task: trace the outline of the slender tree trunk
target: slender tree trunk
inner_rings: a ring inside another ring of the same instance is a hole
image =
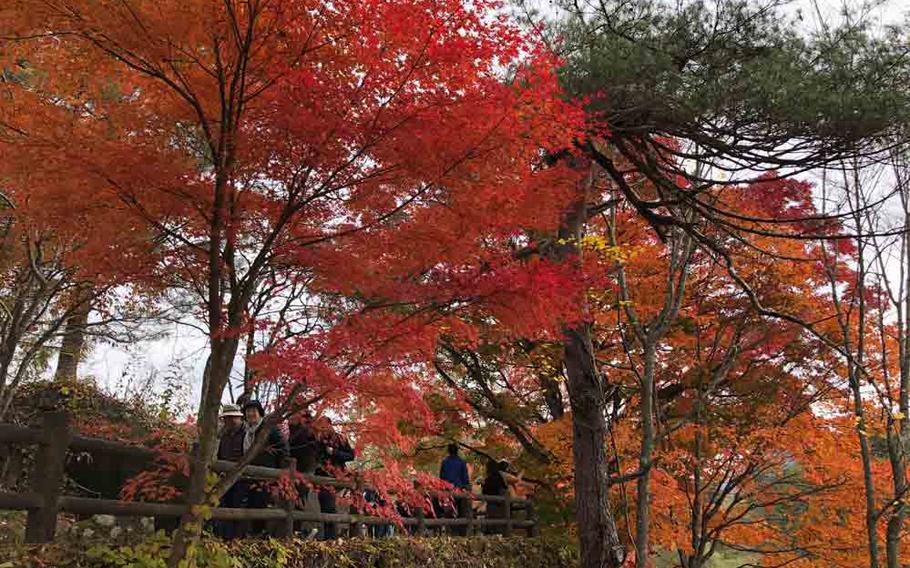
[[[857,419],[858,437],[860,445],[863,470],[866,508],[866,520],[870,568],[880,568],[880,558],[877,520],[876,491],[873,476],[872,463],[873,459],[869,439],[862,394],[862,384],[865,356],[866,312],[866,279],[867,274],[864,254],[867,243],[861,238],[857,238],[856,298],[858,298],[857,315],[855,361],[848,362],[848,376],[853,397],[854,412]],[[866,228],[860,213],[862,209],[860,184],[857,166],[854,170],[854,220],[857,234],[862,235]],[[848,324],[844,332],[845,351],[849,352],[850,328]]]
[[[895,511],[888,520],[886,531],[886,559],[888,568],[903,568],[910,565],[901,563],[901,538],[905,521],[907,507],[903,502],[899,502],[895,507]],[[906,471],[906,466],[904,465],[902,470],[892,466],[892,470],[899,472],[894,480],[894,486],[895,494],[900,495],[907,495],[907,485],[905,476],[900,473]],[[892,460],[900,462],[906,460]],[[900,463],[896,467],[900,467]]]
[[[640,476],[637,481],[636,510],[636,525],[635,544],[638,564],[639,568],[646,568],[650,565],[649,542],[650,512],[650,477],[655,436],[654,432],[653,407],[654,378],[656,359],[655,346],[649,341],[644,348],[644,367],[641,380],[641,421],[642,433],[639,460],[639,468]]]
[[[857,419],[857,435],[859,439],[863,472],[866,511],[865,511],[870,568],[880,568],[877,520],[877,513],[875,499],[876,494],[872,470],[872,453],[867,434],[865,416],[858,377],[851,379],[853,391],[854,412]],[[857,375],[859,371],[851,370],[850,374]]]
[[[252,368],[246,364],[244,371],[242,394],[236,399],[241,402],[251,399],[254,393],[254,386],[255,374]],[[246,334],[245,355],[248,359],[255,351],[255,327],[253,327]]]
[[[544,392],[544,396],[547,407],[553,420],[557,420],[563,417],[564,413],[564,403],[562,394],[560,390],[559,383],[550,376],[541,376],[540,381],[541,386]]]
[[[910,469],[910,427],[908,423],[910,419],[910,368],[902,361],[899,396],[899,411],[903,416],[897,427],[897,438],[890,452],[895,498],[899,499],[895,507],[895,511],[888,522],[886,532],[886,552],[888,568],[910,568],[910,562],[901,557],[902,536],[907,518],[910,514],[910,481],[907,476]]]
[[[910,497],[910,484],[908,484],[908,451],[910,447],[908,440],[909,429],[907,419],[910,413],[910,367],[909,369],[906,321],[899,321],[898,325],[900,362],[899,360],[898,411],[903,417],[899,419],[889,420],[887,435],[888,452],[892,476],[893,497],[896,501],[893,512],[888,519],[885,536],[886,558],[887,568],[902,568],[910,565],[901,563],[901,538],[908,511],[907,501]],[[910,292],[909,286],[903,294]],[[905,314],[899,313],[902,319]],[[886,347],[883,343],[883,354]],[[883,324],[879,324],[884,332]]]
[[[66,319],[62,342],[58,357],[54,380],[58,382],[72,382],[78,379],[78,365],[82,358],[85,344],[85,333],[91,306],[90,295],[91,291],[85,294],[78,294],[74,301],[78,304],[72,309],[71,315]]]
[[[910,469],[910,405],[910,233],[905,233],[901,243],[902,278],[898,303],[899,363],[898,409],[902,417],[893,428],[898,431],[889,435],[889,455],[892,471],[894,495],[899,501],[896,505],[893,515],[889,518],[886,530],[886,560],[888,568],[910,568],[910,562],[901,563],[901,537],[907,517],[910,516],[910,481],[907,474]],[[907,173],[904,167],[896,171],[901,197],[905,224],[910,222],[910,196],[904,180]]]

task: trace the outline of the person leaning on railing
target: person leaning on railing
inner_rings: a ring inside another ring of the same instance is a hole
[[[508,495],[510,491],[506,476],[509,464],[505,461],[498,462],[492,459],[488,459],[486,467],[486,475],[483,481],[481,489],[483,495],[501,497]],[[505,502],[500,502],[486,501],[486,519],[505,519],[508,513]],[[485,526],[483,531],[487,534],[500,534],[504,532],[502,526]]]
[[[231,404],[223,406],[221,414],[222,424],[216,459],[237,462],[242,458],[244,452],[243,445],[245,434],[242,411],[238,406]],[[239,483],[235,483],[223,495],[220,499],[219,507],[236,508],[244,507],[246,498],[245,487]],[[215,530],[220,537],[229,540],[241,536],[238,525],[235,521],[223,520],[216,523]]]
[[[318,476],[335,477],[338,472],[345,470],[346,464],[354,459],[355,452],[346,437],[335,430],[330,419],[324,415],[316,423],[314,429],[320,444],[320,464],[315,471]],[[337,514],[337,502],[334,488],[319,487],[318,497],[321,513]],[[323,526],[323,538],[329,540],[337,537],[337,523],[327,522]]]
[[[458,490],[471,492],[471,484],[467,464],[458,454],[459,449],[457,444],[451,443],[447,449],[448,455],[442,460],[440,467],[439,478],[451,484]],[[472,504],[470,498],[455,496],[453,500],[457,517],[465,519],[468,515],[468,511]],[[437,517],[453,517],[446,509],[442,500],[437,498],[434,504],[437,510]],[[460,536],[466,535],[467,526],[454,526],[452,530],[452,534]]]
[[[272,426],[269,431],[266,444],[251,461],[252,465],[276,468],[283,468],[289,452],[287,441],[277,426]],[[250,451],[255,441],[256,436],[263,423],[265,413],[262,404],[256,400],[250,400],[245,402],[242,409],[245,418],[244,435],[242,446],[244,455]],[[268,508],[271,502],[271,496],[268,485],[264,482],[251,480],[242,480],[238,482],[246,494],[246,507],[256,509]],[[266,523],[260,520],[250,523],[252,535],[264,535],[266,528]]]

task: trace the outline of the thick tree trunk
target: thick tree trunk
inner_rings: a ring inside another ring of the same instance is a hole
[[[198,444],[191,458],[191,468],[186,500],[190,507],[188,512],[181,520],[180,527],[174,536],[171,554],[168,565],[172,568],[177,568],[198,541],[205,521],[200,506],[205,504],[209,498],[206,485],[210,466],[216,451],[219,414],[222,394],[227,384],[239,344],[236,339],[221,339],[212,341],[212,351],[207,368],[207,373],[198,416]]]
[[[573,423],[573,448],[576,515],[580,542],[581,568],[618,568],[625,561],[625,551],[620,541],[609,498],[609,473],[605,442],[608,431],[605,408],[606,400],[603,380],[596,367],[590,324],[584,317],[579,323],[563,328],[563,351]],[[576,263],[580,266],[580,248],[578,244],[582,238],[587,217],[587,207],[594,184],[593,167],[592,174],[580,185],[578,199],[565,214],[559,230],[560,244],[554,248],[552,256],[555,261]],[[581,313],[586,316],[586,306],[582,305]],[[583,295],[578,301],[585,302]]]
[[[209,236],[208,267],[208,298],[207,303],[210,352],[203,378],[203,385],[197,417],[197,445],[191,456],[189,484],[186,495],[188,511],[181,519],[180,525],[173,538],[171,554],[168,561],[169,568],[177,568],[186,562],[199,540],[204,523],[203,506],[208,500],[206,484],[217,444],[218,422],[221,398],[228,382],[239,345],[239,338],[236,333],[224,333],[238,329],[243,311],[237,307],[246,305],[249,299],[242,294],[234,295],[227,302],[224,278],[225,262],[229,267],[233,261],[232,252],[228,252],[228,245],[222,253],[222,244],[225,233],[229,187],[225,173],[230,169],[225,164],[215,181],[213,211]]]
[[[72,382],[78,379],[78,365],[82,358],[85,345],[85,335],[88,318],[91,308],[90,294],[80,295],[74,301],[78,303],[72,308],[72,312],[66,320],[61,347],[58,353],[57,365],[54,378],[58,382]]]
[[[574,461],[576,517],[579,533],[582,568],[615,568],[621,566],[624,560],[624,549],[620,541],[608,496],[609,480],[605,443],[607,428],[604,410],[604,390],[601,378],[595,367],[589,325],[581,324],[565,331],[564,352],[573,422],[573,453]]]

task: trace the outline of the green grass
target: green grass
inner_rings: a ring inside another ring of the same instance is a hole
[[[757,563],[759,555],[744,553],[720,547],[706,565],[706,568],[736,568],[747,563]],[[655,568],[672,568],[678,566],[678,557],[676,553],[662,552],[658,554]]]

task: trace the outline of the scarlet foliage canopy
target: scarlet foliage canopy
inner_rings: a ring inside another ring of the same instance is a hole
[[[122,278],[118,264],[129,263],[138,282],[174,297],[205,327],[213,347],[254,331],[267,345],[246,353],[250,381],[277,384],[285,409],[309,405],[312,412],[358,410],[360,439],[399,447],[439,426],[423,399],[418,367],[432,361],[436,339],[443,333],[468,346],[477,340],[469,321],[499,322],[505,335],[551,337],[562,322],[578,317],[572,273],[567,267],[518,261],[512,251],[527,234],[555,228],[575,175],[560,167],[543,167],[544,149],[568,146],[581,126],[581,113],[561,97],[554,71],[558,63],[517,28],[495,1],[365,0],[356,2],[164,0],[42,2],[14,0],[0,7],[0,17],[10,28],[0,59],[17,77],[2,83],[4,102],[0,109],[0,177],[18,201],[33,203],[33,219],[73,235],[89,228],[99,244],[78,261],[99,278]]]

